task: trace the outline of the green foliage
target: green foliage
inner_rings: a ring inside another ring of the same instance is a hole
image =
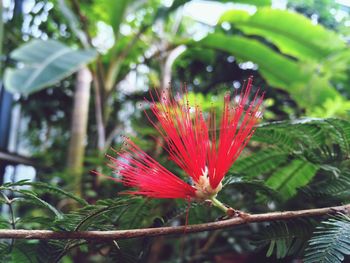
[[[253,201],[243,201],[247,204],[256,203],[264,205],[260,200],[278,200],[278,205],[297,197],[296,193],[301,188],[304,193],[308,191],[314,194],[332,195],[335,191],[339,191],[339,200],[346,195],[349,178],[348,171],[344,168],[349,157],[350,138],[349,125],[347,121],[336,119],[305,119],[292,121],[277,122],[261,125],[252,140],[252,144],[261,149],[251,156],[238,160],[233,167],[240,175],[230,173],[225,179],[223,190],[220,194],[224,201],[231,205],[232,200],[238,200],[236,194],[258,197]],[[14,183],[3,184],[0,188],[2,192],[11,191],[15,196],[11,204],[15,207],[25,207],[28,203],[36,209],[44,209],[50,211],[45,217],[34,214],[29,214],[15,222],[17,226],[31,229],[42,228],[60,231],[110,230],[161,226],[165,224],[170,225],[183,219],[187,212],[188,205],[185,201],[175,206],[169,206],[169,201],[151,200],[139,197],[124,196],[111,199],[99,200],[94,204],[89,204],[85,201],[56,186],[39,182],[29,182],[25,180]],[[291,221],[271,223],[268,227],[260,231],[255,245],[267,247],[267,256],[274,254],[279,259],[289,256],[301,255],[310,236],[314,225],[309,220],[293,220]],[[86,242],[81,240],[58,240],[56,241],[43,241],[35,243],[22,242],[15,242],[13,246],[4,243],[0,246],[4,252],[11,250],[11,257],[6,258],[7,262],[14,262],[25,257],[29,258],[34,262],[56,262],[64,257],[77,247],[84,249]],[[125,243],[117,241],[118,245],[107,243],[100,243],[90,247],[90,251],[108,248],[110,258],[114,259],[118,257],[134,262],[141,250],[146,259],[152,239],[146,238],[134,243],[133,248],[128,245],[131,241]],[[217,210],[206,208],[203,204],[191,204],[190,223],[205,222],[218,216]],[[64,212],[57,209],[55,205],[48,202],[48,195],[71,200],[82,206],[74,211]],[[322,180],[314,180],[323,173],[333,175]],[[3,227],[10,227],[9,223],[4,219]],[[240,203],[235,203],[235,207],[240,207]],[[6,203],[6,197],[2,200]]]
[[[109,12],[109,16],[108,16],[110,20],[108,24],[112,25],[114,31],[116,36],[119,32],[119,28],[124,18],[125,14],[128,4],[130,4],[130,1],[126,0],[123,0],[119,1],[115,1],[113,2],[109,1],[105,1],[102,5],[101,2],[98,6],[102,8],[106,11]]]
[[[315,25],[307,18],[300,14],[284,10],[265,8],[260,8],[252,16],[247,12],[239,10],[231,10],[224,13],[218,22],[228,22],[242,31],[247,35],[257,35],[265,38],[272,43],[277,46],[282,53],[293,56],[299,59],[305,60],[309,59],[320,60],[329,55],[335,51],[344,49],[346,47],[345,43],[336,33],[326,29],[320,25]]]
[[[49,210],[58,218],[62,218],[62,215],[60,211],[59,211],[53,206],[44,200],[39,197],[38,197],[36,193],[30,190],[24,190],[18,189],[20,190],[12,190],[15,192],[21,194],[21,197],[17,197],[16,202],[30,203],[36,206],[43,206],[43,207],[48,209]]]
[[[318,77],[315,73],[318,69],[317,64],[298,63],[298,61],[293,60],[278,53],[270,47],[264,44],[259,41],[240,36],[232,36],[219,33],[212,33],[196,44],[198,46],[224,51],[234,56],[240,61],[251,61],[255,63],[259,66],[259,71],[271,87],[277,87],[288,91],[296,102],[301,106],[306,108],[319,107],[319,112],[327,100],[335,100],[340,97],[339,93],[330,85],[329,80],[325,75]]]
[[[318,226],[313,234],[313,236],[308,243],[308,246],[305,252],[304,263],[339,263],[343,261],[346,255],[350,255],[350,238],[349,234],[350,230],[350,218],[345,215],[339,215],[339,216],[325,220]]]
[[[350,174],[349,170],[343,169],[338,169],[334,170],[334,167],[332,167],[332,176],[328,176],[324,179],[311,184],[301,190],[309,197],[322,198],[326,198],[329,200],[335,199],[338,200],[350,200]]]
[[[227,189],[233,188],[237,191],[239,191],[243,194],[251,193],[263,195],[266,197],[271,198],[280,198],[280,197],[279,193],[272,188],[263,181],[261,180],[250,180],[246,178],[235,176],[237,175],[229,175],[224,178],[223,182],[223,186]],[[257,201],[259,200],[254,200]]]
[[[238,173],[244,173],[245,178],[253,178],[266,173],[270,173],[282,165],[287,161],[289,153],[278,148],[268,148],[266,149],[262,149],[258,154],[254,154],[254,158],[250,158],[250,157],[243,159],[238,160],[234,165],[233,169]]]
[[[296,194],[298,188],[308,184],[315,175],[318,168],[317,166],[310,163],[306,161],[298,160],[293,160],[291,163],[278,170],[270,176],[266,182],[267,185],[273,189],[281,193],[284,200],[288,199]]]
[[[321,25],[315,25],[307,18],[302,15],[286,10],[281,10],[264,7],[253,13],[235,9],[225,12],[217,24],[229,23],[236,29],[243,33],[243,36],[238,34],[231,35],[231,31],[223,33],[216,32],[210,34],[205,38],[194,45],[224,51],[236,57],[239,62],[250,61],[258,64],[258,71],[270,86],[286,90],[298,104],[307,110],[308,115],[325,117],[344,116],[350,108],[350,104],[341,96],[333,82],[340,81],[346,85],[348,78],[349,53],[345,42],[338,34],[325,28]]]
[[[271,5],[271,0],[236,0],[233,2],[236,2],[246,4],[254,5],[259,7],[260,6],[267,6]],[[222,2],[232,2],[229,0],[225,0]]]
[[[55,40],[41,41],[43,40],[34,40],[14,50],[11,54],[11,58],[15,59],[24,64],[22,68],[15,69],[7,68],[4,74],[5,87],[12,92],[18,92],[27,95],[33,93],[58,82],[64,78],[70,75],[77,70],[83,65],[87,64],[95,58],[97,54],[95,50],[91,49],[87,50],[75,50]]]
[[[336,119],[303,119],[287,122],[278,122],[262,125],[256,132],[252,140],[268,144],[269,148],[264,148],[253,155],[239,160],[233,166],[232,170],[248,179],[265,177],[267,186],[279,192],[285,201],[296,195],[298,189],[310,183],[318,171],[329,171],[336,175],[343,162],[349,159],[350,145],[350,125],[347,121]],[[339,184],[338,178],[332,182]]]
[[[339,11],[343,6],[338,2],[331,0],[290,0],[287,4],[289,8],[298,12],[305,15],[305,16],[310,17],[313,15],[318,15],[318,23],[323,25],[328,28],[333,29],[337,29],[341,28],[343,23],[337,19],[334,15],[334,11],[332,10]],[[342,18],[343,22],[347,18],[346,16]]]
[[[350,126],[348,121],[337,119],[316,119],[307,118],[303,119],[291,121],[278,122],[262,125],[256,132],[253,138],[253,140],[270,144],[277,146],[280,150],[287,151],[291,154],[303,156],[307,159],[314,163],[334,162],[335,153],[333,149],[335,145],[339,146],[338,150],[339,156],[339,161],[341,161],[349,156],[350,146]],[[330,150],[319,156],[319,154],[323,147],[326,147]],[[315,160],[312,159],[314,156]]]
[[[259,65],[259,70],[263,77],[265,77],[270,85],[280,87],[287,87],[290,83],[297,82],[304,82],[307,80],[308,76],[306,72],[300,69],[299,64],[279,54],[269,47],[256,40],[249,39],[241,36],[231,36],[220,33],[212,33],[196,44],[197,45],[206,48],[211,48],[224,51],[236,57],[241,61],[251,61]]]
[[[300,254],[304,250],[307,241],[310,237],[313,231],[314,226],[312,222],[305,219],[297,219],[299,220],[279,221],[273,222],[268,225],[261,230],[257,236],[254,243],[259,246],[264,246],[269,245],[265,256],[270,257],[274,254],[278,260],[284,258],[287,256]]]
[[[37,211],[41,207],[52,212],[45,217],[32,216],[28,215],[22,218],[16,220],[15,224],[26,229],[38,228],[50,229],[58,231],[110,230],[141,227],[142,225],[147,226],[152,226],[152,221],[157,212],[155,206],[158,202],[150,202],[146,199],[137,197],[132,198],[128,197],[120,197],[113,199],[107,199],[98,201],[93,205],[88,204],[81,199],[53,185],[22,180],[15,183],[6,183],[1,186],[0,190],[3,194],[9,191],[16,196],[12,198],[11,205],[13,210],[25,207],[28,203],[33,206]],[[52,240],[48,241],[34,242],[30,241],[16,242],[12,245],[5,243],[0,243],[0,253],[8,254],[10,250],[12,254],[4,258],[5,262],[57,262],[68,253],[72,248],[85,246],[85,242],[80,240]],[[84,206],[81,208],[71,212],[63,213],[43,199],[41,195],[47,196],[48,193],[56,196],[68,198],[75,201]],[[10,227],[9,223],[4,218],[2,226],[8,228]],[[133,257],[132,254],[129,256],[123,248],[123,257]],[[130,252],[134,253],[132,248]]]
[[[17,191],[23,194],[35,194],[33,195],[48,193],[56,195],[63,197],[72,199],[76,201],[80,204],[83,205],[87,205],[87,202],[81,198],[80,198],[69,192],[62,189],[61,188],[51,184],[40,182],[31,182],[27,180],[21,180],[14,183],[6,183],[1,186],[0,187],[0,191],[8,190],[13,191]],[[34,191],[23,190],[15,188],[17,187],[22,187],[24,186],[32,186]]]
[[[342,36],[330,30],[339,28],[332,13],[335,4],[327,0],[288,1],[288,5],[300,12],[300,6],[306,4],[305,14],[269,8],[271,0],[222,0],[218,4],[229,2],[249,4],[253,13],[231,9],[223,15],[216,27],[203,26],[182,13],[180,8],[191,0],[162,1],[90,0],[74,5],[75,1],[56,0],[52,1],[36,1],[30,14],[24,14],[25,24],[21,24],[19,16],[9,27],[5,21],[4,54],[12,54],[12,58],[18,61],[16,70],[7,65],[5,84],[12,91],[24,94],[41,91],[20,100],[22,114],[28,119],[30,136],[26,133],[24,143],[29,143],[29,152],[38,160],[37,179],[50,183],[21,181],[0,186],[0,202],[5,212],[0,218],[0,228],[48,229],[61,231],[110,230],[184,224],[189,209],[189,223],[200,223],[222,219],[222,213],[201,203],[188,203],[182,200],[158,200],[126,196],[100,200],[124,189],[121,184],[116,185],[88,176],[88,170],[97,168],[105,172],[103,155],[96,148],[99,111],[107,141],[120,143],[115,134],[131,132],[143,150],[151,153],[158,152],[157,160],[178,175],[182,170],[173,166],[148,138],[156,135],[155,130],[135,113],[132,120],[128,117],[147,94],[147,87],[160,85],[171,52],[180,44],[187,43],[187,50],[178,58],[172,69],[172,80],[175,85],[186,80],[190,91],[189,100],[200,104],[205,112],[222,107],[222,91],[253,74],[256,86],[266,90],[266,120],[296,119],[302,116],[340,116],[349,119],[349,72],[350,52]],[[307,208],[349,203],[350,175],[349,171],[350,129],[348,121],[336,119],[300,119],[260,125],[243,155],[234,165],[224,181],[224,187],[217,197],[232,207],[253,213]],[[224,261],[223,257],[237,258],[238,254],[250,255],[254,253],[244,240],[256,232],[260,233],[257,244],[266,247],[268,256],[276,255],[278,259],[289,257],[293,260],[301,255],[314,227],[308,219],[272,223],[262,230],[263,224],[251,224],[234,229],[187,235],[179,238],[160,239],[151,237],[113,242],[87,242],[83,240],[51,240],[47,241],[7,240],[0,241],[0,262],[70,262],[82,260],[94,262],[133,262]],[[90,107],[85,162],[86,176],[82,187],[85,200],[65,191],[65,181],[72,180],[64,170],[66,146],[70,136],[69,129],[74,82],[74,77],[62,79],[96,57],[90,69],[95,78]],[[330,254],[339,259],[350,251],[343,245],[336,249],[332,236],[341,228],[323,224],[315,238],[323,238],[322,242],[311,244],[306,257],[314,257],[318,246],[329,245]],[[85,46],[99,46],[99,39],[107,36],[114,40],[114,47],[101,45],[102,55],[92,50],[78,50],[67,47]],[[40,30],[42,38],[56,39],[61,42],[33,40]],[[134,75],[137,92],[125,85]],[[247,60],[257,64],[252,68],[244,69]],[[349,219],[335,219],[346,223],[342,231],[348,230]],[[324,28],[321,23],[325,18],[332,23]],[[53,83],[57,83],[54,90],[45,89]],[[210,33],[200,41],[195,41],[206,32]],[[28,43],[16,49],[29,36]],[[259,253],[259,259],[251,262],[265,262]],[[44,13],[53,3],[53,11]],[[4,58],[5,63],[12,63],[11,59]],[[311,10],[317,4],[320,10]],[[315,16],[319,22],[314,26]],[[24,32],[28,26],[31,33]],[[55,10],[60,5],[60,13]],[[99,99],[102,107],[98,108]]]
[[[41,182],[28,182],[28,183],[24,185],[32,186],[35,190],[36,192],[40,194],[47,193],[55,194],[56,195],[61,196],[72,199],[79,203],[81,205],[87,205],[88,203],[83,199],[79,197],[78,197],[73,194],[53,185]]]

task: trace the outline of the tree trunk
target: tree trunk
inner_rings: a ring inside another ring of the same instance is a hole
[[[69,173],[72,178],[71,183],[71,187],[78,196],[82,196],[82,185],[83,169],[83,165],[85,150],[87,131],[88,114],[90,95],[90,90],[92,79],[91,73],[86,66],[78,71],[77,76],[74,99],[71,128],[71,136],[69,144],[68,152],[67,167]]]
[[[163,90],[164,90],[170,86],[172,73],[172,67],[175,61],[182,53],[186,51],[186,47],[183,45],[179,45],[181,46],[178,46],[174,49],[170,51],[168,56],[165,58],[165,62],[163,67],[162,69],[161,88]]]

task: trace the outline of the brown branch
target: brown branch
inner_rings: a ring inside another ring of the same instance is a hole
[[[311,217],[337,213],[337,212],[350,213],[350,204],[339,206],[304,210],[267,213],[261,214],[245,214],[241,217],[236,217],[222,221],[199,224],[194,225],[171,227],[148,228],[142,229],[119,230],[113,231],[93,231],[59,232],[48,230],[6,230],[4,229],[0,230],[0,238],[31,239],[75,239],[98,240],[113,240],[143,237],[170,235],[176,234],[191,233],[229,228],[240,225],[256,222],[263,222],[290,219],[304,217]]]

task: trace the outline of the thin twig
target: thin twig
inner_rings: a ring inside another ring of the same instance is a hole
[[[56,258],[54,262],[57,263],[68,253],[68,251],[74,248],[78,247],[82,245],[87,244],[87,242],[83,241],[84,242],[80,242],[73,244],[69,243],[69,246],[65,247],[61,252]]]
[[[12,200],[8,198],[8,196],[1,191],[1,194],[5,200],[6,205],[8,205],[10,213],[10,218],[11,216],[10,223],[12,227],[12,230],[15,230],[16,228],[16,224],[14,211],[12,205]],[[15,241],[14,237],[13,239],[12,237],[11,240],[9,251],[10,252],[12,251]]]
[[[0,238],[31,239],[75,239],[98,240],[113,240],[135,238],[149,236],[159,236],[179,234],[183,234],[186,228],[186,234],[191,233],[215,230],[229,228],[239,225],[247,224],[255,222],[263,222],[290,219],[304,217],[311,217],[337,213],[337,212],[350,213],[350,204],[346,205],[313,209],[293,211],[275,212],[260,214],[244,214],[244,216],[236,217],[222,221],[199,224],[184,226],[151,228],[108,231],[87,231],[57,232],[49,230],[4,230],[6,229],[0,230]]]

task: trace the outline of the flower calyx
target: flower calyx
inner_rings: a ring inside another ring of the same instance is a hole
[[[210,200],[216,196],[218,192],[222,189],[222,185],[221,181],[220,184],[214,189],[212,188],[208,174],[208,169],[206,166],[205,169],[204,168],[203,173],[199,178],[197,182],[195,182],[194,187],[196,190],[195,195],[196,193],[196,198],[203,201],[206,200]]]

